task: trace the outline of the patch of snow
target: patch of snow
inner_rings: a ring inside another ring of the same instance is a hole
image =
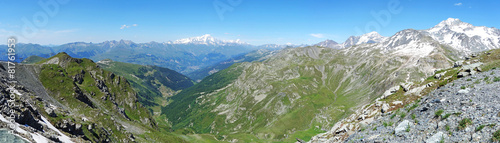
[[[43,119],[44,124],[46,124],[48,128],[52,129],[53,130],[59,134],[59,140],[65,143],[71,143],[73,142],[70,137],[67,136],[60,131],[55,127],[43,116],[41,116],[42,121]]]

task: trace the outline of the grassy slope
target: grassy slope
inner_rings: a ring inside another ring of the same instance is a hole
[[[161,134],[157,134],[157,128],[151,117],[150,112],[139,103],[137,101],[136,95],[132,88],[124,78],[119,76],[111,76],[111,72],[98,68],[97,65],[88,59],[74,59],[65,54],[61,53],[53,57],[58,57],[63,64],[45,64],[41,65],[40,80],[52,96],[64,105],[70,108],[70,114],[62,114],[54,118],[50,117],[49,120],[54,123],[62,119],[68,118],[82,125],[85,137],[95,142],[99,142],[106,138],[105,129],[111,129],[111,135],[109,138],[114,142],[121,142],[122,139],[127,139],[129,133],[124,132],[124,129],[120,130],[116,127],[117,123],[123,122],[145,132],[143,133],[135,133],[136,141],[162,141],[181,142],[185,140],[165,131]],[[84,94],[88,94],[95,93],[95,95],[91,96],[95,109],[77,99],[73,96],[75,88],[80,88]],[[109,89],[109,96],[102,92],[96,86],[96,81],[95,77],[102,80]],[[83,78],[83,82],[79,84],[73,81],[72,77],[83,72],[84,70]],[[117,108],[124,108],[126,115],[132,120],[125,119],[117,110]],[[94,125],[93,131],[88,129],[88,125]],[[90,121],[82,121],[82,117],[86,117]],[[39,63],[43,63],[53,58],[40,61]],[[100,99],[107,96],[107,100]],[[109,98],[115,97],[114,101]],[[42,110],[43,106],[39,105]]]
[[[400,61],[410,57],[397,57],[381,55],[379,51],[373,51],[368,57],[361,52],[353,53],[348,58],[346,54],[325,49],[317,55],[322,58],[317,59],[307,56],[308,50],[315,50],[311,48],[297,48],[286,51],[291,53],[276,56],[263,62],[244,63],[240,66],[235,65],[221,72],[216,73],[206,78],[197,85],[187,89],[172,98],[173,102],[162,110],[174,124],[174,129],[184,129],[198,133],[212,133],[219,139],[237,139],[244,142],[263,141],[294,142],[296,137],[306,140],[322,131],[319,127],[330,127],[337,121],[351,114],[353,108],[371,101],[384,92],[376,89],[386,89],[407,79],[403,76],[389,80],[395,74],[405,75],[410,72],[420,70],[416,69],[399,69],[392,65],[405,65]],[[271,91],[265,92],[268,96],[261,101],[257,103],[249,95],[255,96],[254,92],[265,89],[267,87],[272,87]],[[301,77],[285,80],[280,78],[288,75],[289,71],[297,71]],[[250,85],[250,89],[234,85],[221,89],[236,79],[244,85]],[[234,111],[235,114],[227,114],[217,108],[227,106],[226,111]],[[229,71],[238,71],[243,68],[244,77]],[[411,78],[425,77],[425,74],[416,74]],[[324,71],[320,72],[316,66],[325,66]],[[321,113],[326,119],[315,117]],[[295,94],[301,95],[299,99],[295,99]],[[443,56],[436,56],[432,58],[443,58]],[[217,82],[221,78],[225,82]],[[293,54],[292,58],[286,57]],[[280,113],[282,108],[285,112]],[[324,79],[322,73],[326,74]],[[268,71],[262,69],[272,69]]]
[[[34,55],[32,56],[31,56],[27,58],[22,61],[23,64],[33,64],[45,59],[45,58],[38,56]]]

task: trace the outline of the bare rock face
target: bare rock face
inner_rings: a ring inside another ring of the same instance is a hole
[[[73,135],[83,135],[82,125],[80,124],[75,123],[70,119],[63,119],[55,124],[55,127],[69,133]]]

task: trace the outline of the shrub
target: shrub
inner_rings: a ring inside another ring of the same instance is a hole
[[[499,82],[500,81],[500,77],[496,77],[492,80],[495,82]]]
[[[497,130],[497,131],[493,133],[491,141],[492,140],[493,142],[500,141],[500,130]]]
[[[451,117],[451,113],[447,113],[449,114],[445,114],[442,118],[442,120],[444,120],[448,118],[450,115]]]
[[[393,119],[396,115],[397,114],[392,114],[394,115],[391,115],[390,119]]]
[[[383,126],[386,127],[388,126],[388,123],[384,122],[383,121]]]
[[[468,125],[472,124],[472,123],[471,119],[467,118],[464,118],[466,119],[462,119],[459,123],[458,128],[460,130],[465,129]]]
[[[464,86],[459,87],[462,89],[466,89],[466,87]]]
[[[416,117],[416,115],[414,114],[412,114],[411,117],[414,121]]]
[[[445,110],[441,109],[435,112],[435,116],[436,118],[441,116],[441,115],[444,111]]]
[[[410,125],[408,123],[406,130],[406,132],[409,132],[410,130]]]
[[[402,113],[400,116],[401,120],[402,119],[406,116],[406,113]]]
[[[488,124],[489,127],[492,128],[496,126],[496,123],[491,123],[493,124]]]
[[[418,104],[416,104],[420,101],[416,101],[418,102],[414,104],[409,108],[407,110],[408,112],[418,107]]]
[[[448,125],[449,124],[445,125],[445,130],[448,131],[450,130],[450,126]]]
[[[481,125],[475,129],[475,132],[481,131],[486,125]]]

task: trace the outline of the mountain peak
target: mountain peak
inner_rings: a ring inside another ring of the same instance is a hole
[[[193,37],[181,39],[174,41],[173,44],[197,44],[214,45],[218,45],[235,44],[248,44],[239,40],[241,39],[233,40],[220,40],[213,37],[209,34],[204,34],[204,35],[197,37]]]
[[[371,32],[367,33],[360,36],[352,36],[347,39],[343,44],[343,47],[347,48],[355,45],[366,44],[374,43],[378,43],[388,38],[381,35],[375,31],[373,31]]]
[[[442,26],[446,25],[450,26],[457,25],[464,23],[465,22],[463,22],[457,18],[448,18],[448,19],[443,21],[438,24],[438,25],[442,25]]]
[[[341,46],[336,42],[332,40],[328,39],[326,40],[321,42],[314,45],[317,46],[326,47],[336,49],[341,49]]]

